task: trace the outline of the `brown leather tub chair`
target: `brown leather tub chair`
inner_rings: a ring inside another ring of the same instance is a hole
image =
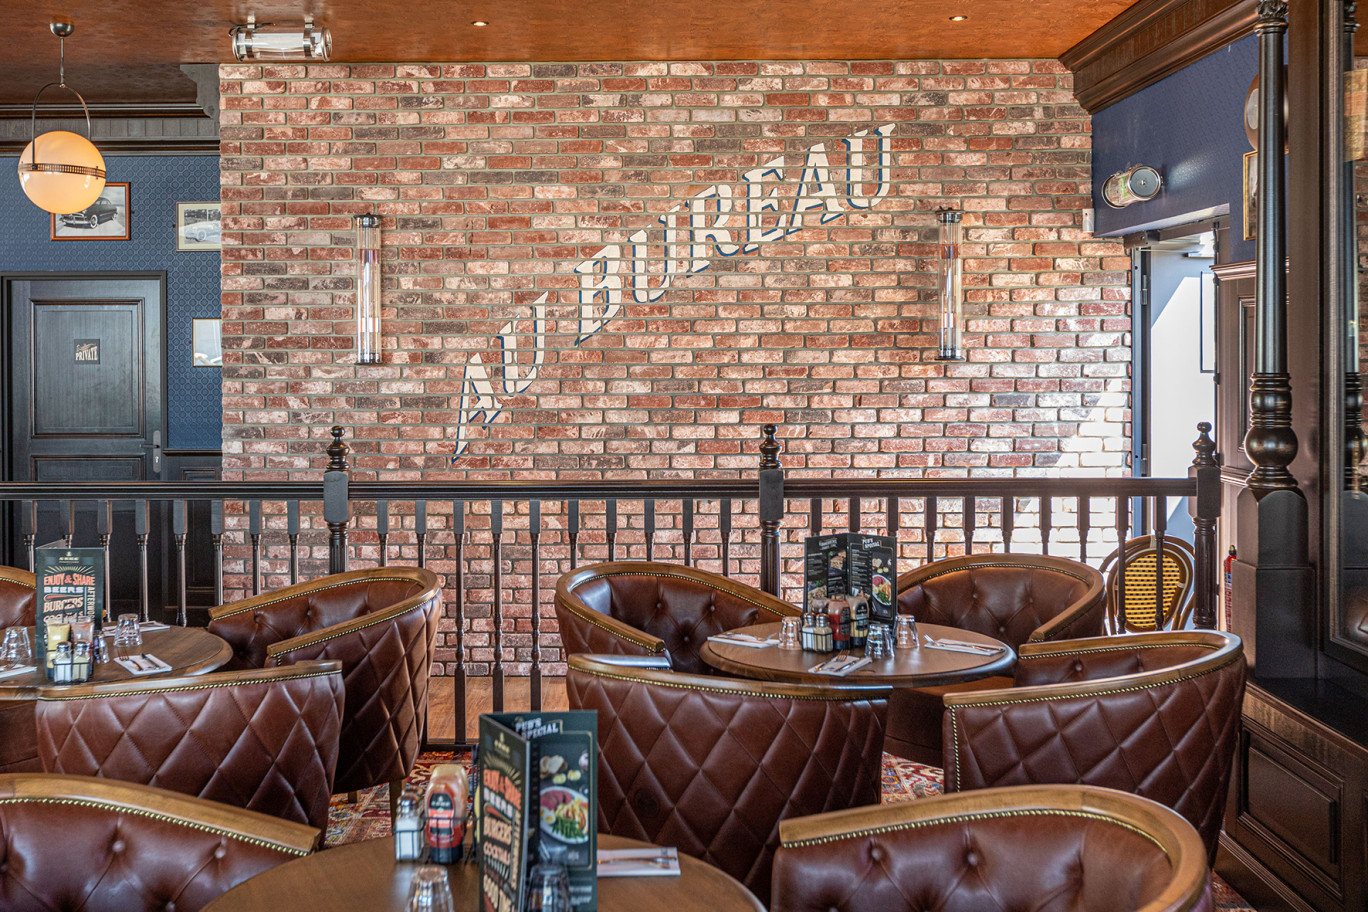
[[[35,772],[41,769],[37,754],[32,705],[29,701],[0,700],[0,773],[29,771]],[[15,626],[33,627],[35,621],[35,578],[31,572],[7,566],[0,566],[0,628]]]
[[[946,792],[1012,785],[1075,783],[1115,788],[1150,798],[1178,812],[1198,830],[1213,862],[1221,824],[1240,720],[1246,670],[1241,641],[1235,635],[1213,631],[1176,631],[1023,645],[1010,689],[946,695],[943,723]]]
[[[290,667],[215,673],[181,678],[136,679],[117,683],[73,685],[59,693],[48,693],[35,700],[39,755],[47,772],[100,777],[148,785],[232,805],[321,828],[326,826],[337,754],[343,696],[339,662],[309,662]]]
[[[774,861],[772,912],[890,912],[1067,909],[1073,912],[1208,912],[1214,907],[1204,849],[1198,835],[1182,817],[1151,801],[1107,789],[1076,786],[995,789],[786,820],[780,826],[781,842]]]
[[[1012,554],[978,554],[936,561],[901,575],[898,580],[898,611],[925,622],[966,629],[997,638],[1017,650],[1023,643],[1100,635],[1104,632],[1105,612],[1104,580],[1099,570],[1075,561],[1058,557]],[[941,762],[941,732],[942,698],[945,694],[1010,686],[1009,678],[998,677],[942,687],[897,689],[890,701],[886,751],[933,767]]]
[[[207,801],[142,786],[76,776],[21,774],[0,776],[0,903],[5,912],[50,912],[64,909],[85,912],[197,912],[219,895],[247,879],[284,862],[309,854],[318,843],[318,830]]]
[[[699,658],[698,650],[709,637],[723,631],[760,623],[778,622],[783,617],[801,615],[800,609],[762,591],[710,572],[670,563],[624,561],[595,564],[561,576],[556,588],[555,607],[562,643],[567,655],[586,654],[666,655],[675,671],[706,675],[713,671]]]
[[[334,790],[339,793],[401,782],[411,773],[422,742],[435,640],[442,612],[441,587],[434,572],[410,566],[353,571],[324,577],[212,609],[209,631],[228,641],[235,651],[228,668],[258,668],[315,659],[341,661],[346,695]],[[398,789],[391,788],[391,804],[398,798]]]
[[[675,846],[739,879],[764,903],[768,898],[772,857],[778,843],[780,819],[879,802],[886,690],[793,685],[684,674],[668,669],[663,657],[570,656],[567,685],[569,708],[597,710],[600,757],[598,821],[601,833]],[[654,663],[656,667],[629,667],[619,661]]]

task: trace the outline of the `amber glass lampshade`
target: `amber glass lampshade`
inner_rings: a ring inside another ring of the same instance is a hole
[[[37,137],[26,146],[19,159],[18,172],[24,193],[36,205],[49,213],[62,214],[80,212],[98,199],[106,184],[105,162],[97,148],[85,137],[68,131],[50,131]]]

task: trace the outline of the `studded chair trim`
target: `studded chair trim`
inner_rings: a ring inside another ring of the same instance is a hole
[[[35,577],[31,572],[17,568],[0,565],[0,628],[8,626],[32,626],[35,622]]]

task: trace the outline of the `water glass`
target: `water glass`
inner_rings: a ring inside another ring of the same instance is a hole
[[[33,664],[33,658],[32,645],[27,627],[12,627],[5,630],[3,644],[0,648],[0,663],[15,665],[28,665]]]
[[[131,613],[125,613],[118,616],[113,645],[115,656],[122,657],[141,653],[142,639],[141,633],[138,623],[138,615]]]
[[[568,871],[563,864],[551,862],[543,862],[535,865],[529,875],[527,912],[572,912],[572,907]]]
[[[918,635],[915,619],[912,615],[898,615],[896,622],[895,637],[896,648],[901,649],[919,648]]]
[[[412,876],[406,909],[410,912],[455,912],[455,905],[446,870],[442,867],[434,865],[423,865],[418,868]]]
[[[865,656],[871,659],[883,659],[888,657],[893,653],[891,635],[888,627],[881,623],[870,623],[866,639]]]
[[[778,644],[778,649],[789,650],[796,650],[801,649],[800,627],[800,619],[796,617],[784,617],[781,622],[781,627]]]

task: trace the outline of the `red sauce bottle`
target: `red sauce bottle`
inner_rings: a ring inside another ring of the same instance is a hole
[[[467,781],[463,768],[455,764],[442,764],[434,768],[427,794],[427,841],[429,849],[429,861],[439,864],[451,864],[461,860],[467,808]]]

